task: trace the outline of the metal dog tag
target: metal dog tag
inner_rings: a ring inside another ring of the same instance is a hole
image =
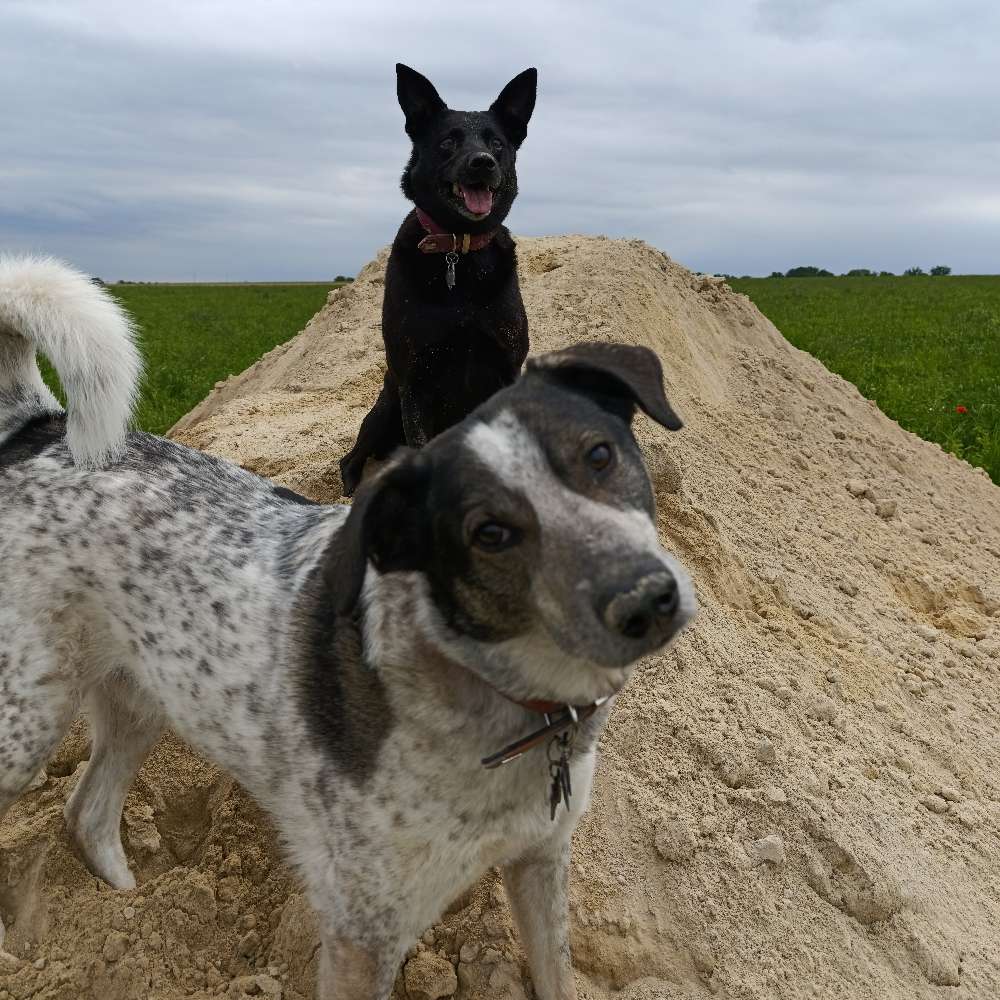
[[[549,746],[549,768],[551,781],[549,801],[550,807],[550,819],[554,822],[560,803],[564,804],[568,811],[572,791],[569,761],[576,732],[576,724],[572,728],[553,738]]]
[[[459,259],[458,254],[452,251],[447,253],[445,257],[447,266],[445,278],[446,284],[449,291],[454,288],[456,281],[456,274],[455,265]]]

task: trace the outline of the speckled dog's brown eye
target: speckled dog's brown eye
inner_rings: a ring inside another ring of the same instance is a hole
[[[594,446],[587,452],[586,457],[587,464],[596,471],[601,471],[607,468],[611,463],[613,456],[611,448],[608,444],[602,442]]]
[[[488,521],[476,528],[473,534],[473,541],[476,546],[486,551],[499,551],[511,544],[513,533],[510,528],[498,522]]]

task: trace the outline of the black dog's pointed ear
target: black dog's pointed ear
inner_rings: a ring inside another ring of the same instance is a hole
[[[549,353],[530,360],[526,372],[539,374],[592,399],[606,409],[630,422],[637,404],[651,419],[673,431],[684,426],[664,396],[662,365],[657,355],[646,347],[594,342],[579,344],[565,350]]]
[[[535,105],[537,85],[537,69],[529,68],[518,75],[507,84],[489,110],[499,118],[509,140],[518,148],[526,137],[528,124]]]
[[[397,97],[405,116],[405,129],[411,139],[415,139],[435,114],[447,109],[432,83],[420,73],[401,63],[396,63]]]
[[[427,548],[426,495],[429,478],[429,464],[417,453],[401,448],[404,454],[362,486],[358,491],[327,566],[328,583],[335,596],[335,610],[338,615],[351,615],[360,597],[369,561],[381,572],[416,570],[424,565]]]

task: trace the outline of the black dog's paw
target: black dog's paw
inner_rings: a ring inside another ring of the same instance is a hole
[[[351,497],[361,482],[364,462],[356,462],[351,455],[347,455],[340,462],[340,469],[343,487],[343,495],[346,497]]]

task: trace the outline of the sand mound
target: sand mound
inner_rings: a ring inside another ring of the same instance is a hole
[[[656,487],[663,537],[693,570],[703,605],[699,619],[676,649],[643,665],[618,703],[606,736],[593,806],[576,837],[572,910],[580,993],[591,1000],[691,1000],[711,994],[734,998],[985,998],[1000,995],[1000,492],[983,474],[902,430],[850,386],[789,345],[749,302],[717,280],[694,275],[642,243],[573,237],[521,241],[523,285],[536,353],[589,337],[650,345],[663,357],[670,397],[688,426],[674,436],[636,420]],[[17,805],[0,830],[0,907],[14,919],[9,946],[27,961],[0,978],[0,998],[311,997],[316,942],[308,907],[277,855],[266,819],[234,783],[170,739],[161,744],[129,797],[124,836],[141,884],[133,893],[112,893],[84,870],[67,845],[59,812],[87,747],[77,732],[51,764],[47,780]],[[378,316],[384,255],[331,299],[300,336],[223,385],[175,429],[176,436],[326,501],[341,496],[337,466],[382,379]],[[410,982],[441,975],[439,956],[457,965],[459,998],[523,1000],[528,993],[499,882],[491,878],[426,934],[412,960]]]

